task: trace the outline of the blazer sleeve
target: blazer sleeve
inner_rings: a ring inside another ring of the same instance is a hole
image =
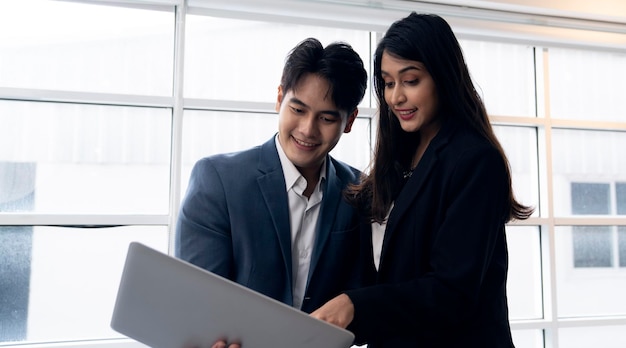
[[[487,152],[484,147],[464,150],[462,154],[443,165],[447,173],[429,173],[445,179],[433,182],[443,187],[430,192],[437,192],[439,202],[431,213],[424,211],[437,200],[419,196],[394,232],[395,236],[403,235],[402,241],[407,245],[418,239],[417,234],[429,234],[422,246],[412,250],[398,242],[386,253],[413,253],[403,256],[404,264],[386,265],[390,267],[414,267],[406,264],[413,262],[417,264],[420,257],[425,257],[425,271],[408,279],[347,291],[355,307],[355,317],[351,327],[357,335],[357,341],[379,340],[399,336],[445,335],[449,330],[473,319],[485,297],[490,295],[488,289],[501,286],[506,281],[493,273],[494,262],[506,272],[506,252],[498,251],[504,237],[505,212],[508,196],[508,182],[503,159],[495,149],[489,148]],[[432,219],[424,215],[436,215],[441,217]]]
[[[231,236],[231,230],[224,187],[220,175],[210,159],[206,158],[197,162],[192,170],[186,195],[181,206],[176,227],[175,244],[175,256],[205,269],[228,278],[232,271],[233,259]]]

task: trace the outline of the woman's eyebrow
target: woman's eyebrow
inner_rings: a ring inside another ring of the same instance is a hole
[[[399,70],[398,73],[399,74],[405,73],[405,72],[414,70],[419,71],[425,70],[424,69],[423,67],[411,65],[412,66],[407,66]],[[381,69],[381,74],[382,76],[386,76],[391,75],[391,74]]]

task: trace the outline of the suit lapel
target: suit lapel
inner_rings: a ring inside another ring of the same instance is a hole
[[[410,207],[412,202],[426,183],[432,171],[438,160],[438,152],[447,144],[454,129],[452,122],[447,122],[442,128],[429,145],[413,174],[405,184],[398,196],[394,202],[394,206],[390,214],[385,232],[381,254],[381,264],[382,264],[388,243],[397,229],[399,222]]]
[[[263,174],[258,177],[257,181],[272,220],[279,243],[285,266],[288,283],[287,290],[291,297],[292,270],[291,255],[291,236],[289,220],[289,206],[284,176],[275,143],[274,137],[262,145],[259,159],[258,168]]]
[[[310,262],[309,279],[315,268],[321,256],[325,244],[330,235],[337,211],[337,207],[341,199],[341,191],[342,184],[336,173],[335,168],[328,155],[326,161],[327,171],[325,187],[319,215],[317,222],[315,242]]]

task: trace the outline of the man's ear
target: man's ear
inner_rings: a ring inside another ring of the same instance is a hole
[[[354,108],[356,109],[348,116],[347,122],[344,128],[344,133],[349,133],[351,130],[351,128],[358,114],[358,108]]]
[[[280,107],[282,103],[283,99],[283,90],[282,85],[279,85],[278,87],[276,105],[275,103],[275,108],[276,112],[280,112]]]

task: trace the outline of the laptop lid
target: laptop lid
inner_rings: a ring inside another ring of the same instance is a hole
[[[111,327],[116,331],[151,347],[158,348],[200,348],[209,347],[219,339],[226,338],[231,342],[236,341],[242,343],[242,348],[346,348],[352,345],[354,335],[348,331],[314,318],[303,312],[201,268],[136,242],[131,242],[129,248],[112,316]]]

